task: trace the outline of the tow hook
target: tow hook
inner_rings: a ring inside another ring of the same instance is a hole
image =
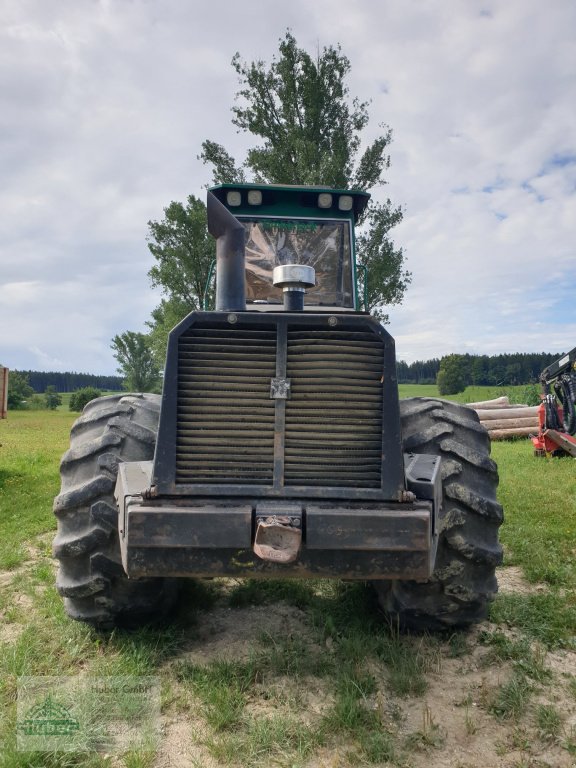
[[[301,509],[296,512],[282,515],[276,514],[266,514],[257,510],[256,517],[256,531],[253,548],[254,553],[262,560],[279,563],[290,563],[296,560],[301,547],[302,539],[302,524]]]

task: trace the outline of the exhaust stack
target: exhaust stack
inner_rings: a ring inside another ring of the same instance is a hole
[[[291,264],[276,266],[273,271],[273,282],[274,286],[283,288],[284,306],[285,311],[303,311],[304,307],[304,296],[306,288],[315,287],[315,271],[313,267],[307,265]]]
[[[207,196],[207,207],[208,231],[216,240],[216,311],[245,311],[246,307],[245,274],[245,229],[238,219],[230,213],[226,207],[220,202],[212,192],[208,191]]]

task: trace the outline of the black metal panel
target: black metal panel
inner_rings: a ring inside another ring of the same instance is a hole
[[[240,322],[223,329],[197,324],[180,337],[178,347],[178,403],[176,433],[176,483],[235,484],[272,484],[274,468],[274,443],[275,403],[270,397],[270,382],[276,371],[276,326],[248,327]]]
[[[216,496],[289,498],[398,499],[404,485],[394,347],[393,339],[377,321],[364,314],[223,312],[190,314],[170,335],[159,434],[152,481],[158,495]],[[276,385],[285,383],[286,397]]]
[[[433,561],[430,551],[362,551],[354,550],[343,552],[336,550],[303,551],[295,563],[283,564],[263,561],[254,555],[252,549],[212,549],[162,548],[130,547],[125,565],[127,574],[131,577],[165,576],[186,577],[210,577],[225,576],[259,578],[344,578],[348,580],[419,579],[429,578],[433,569]]]
[[[290,326],[288,333],[287,376],[291,382],[291,396],[286,405],[286,432],[285,485],[290,486],[321,486],[359,488],[380,488],[382,473],[382,395],[384,341],[368,329],[362,330],[357,324],[340,322],[337,326],[319,329],[317,324]]]
[[[576,369],[576,347],[546,368],[540,375],[540,380],[545,384],[551,384],[561,373]]]
[[[334,550],[345,551],[352,550],[375,551],[388,550],[417,551],[428,552],[431,545],[430,507],[411,508],[404,511],[375,509],[331,508],[307,505],[306,512],[306,548],[312,550]]]
[[[160,546],[168,548],[192,547],[197,548],[242,548],[251,546],[252,530],[252,507],[245,504],[235,508],[211,507],[210,505],[184,508],[155,506],[142,506],[131,512],[129,519],[128,536],[131,547],[147,547]],[[214,523],[216,514],[218,523]]]

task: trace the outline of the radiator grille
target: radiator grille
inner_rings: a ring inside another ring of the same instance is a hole
[[[356,325],[353,329],[341,329],[337,331],[293,329],[288,332],[287,355],[287,376],[291,379],[292,395],[286,403],[285,485],[379,488],[381,483],[382,461],[382,401],[383,343],[372,333],[359,331]]]
[[[270,400],[270,382],[276,371],[276,327],[272,325],[263,327],[202,327],[196,325],[180,337],[178,359],[178,399],[176,453],[176,483],[270,484],[273,480],[274,458],[274,400]]]
[[[279,319],[268,323],[195,324],[179,338],[178,351],[175,485],[250,485],[276,490],[307,487],[353,489],[378,489],[382,487],[382,450],[384,341],[360,323],[341,323],[335,328]],[[289,378],[292,392],[287,400],[271,398],[271,380],[277,376]]]

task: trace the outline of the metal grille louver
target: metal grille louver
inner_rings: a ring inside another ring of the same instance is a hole
[[[194,326],[180,338],[178,353],[178,400],[176,454],[176,483],[231,484],[247,484],[268,485],[273,481],[274,457],[274,400],[270,400],[270,382],[276,371],[276,326],[243,327],[239,325],[225,328]]]
[[[382,401],[383,343],[373,333],[363,332],[356,327],[351,329],[321,330],[289,329],[287,345],[287,376],[291,381],[291,397],[286,403],[284,476],[286,485],[377,488],[381,485],[382,462]]]

